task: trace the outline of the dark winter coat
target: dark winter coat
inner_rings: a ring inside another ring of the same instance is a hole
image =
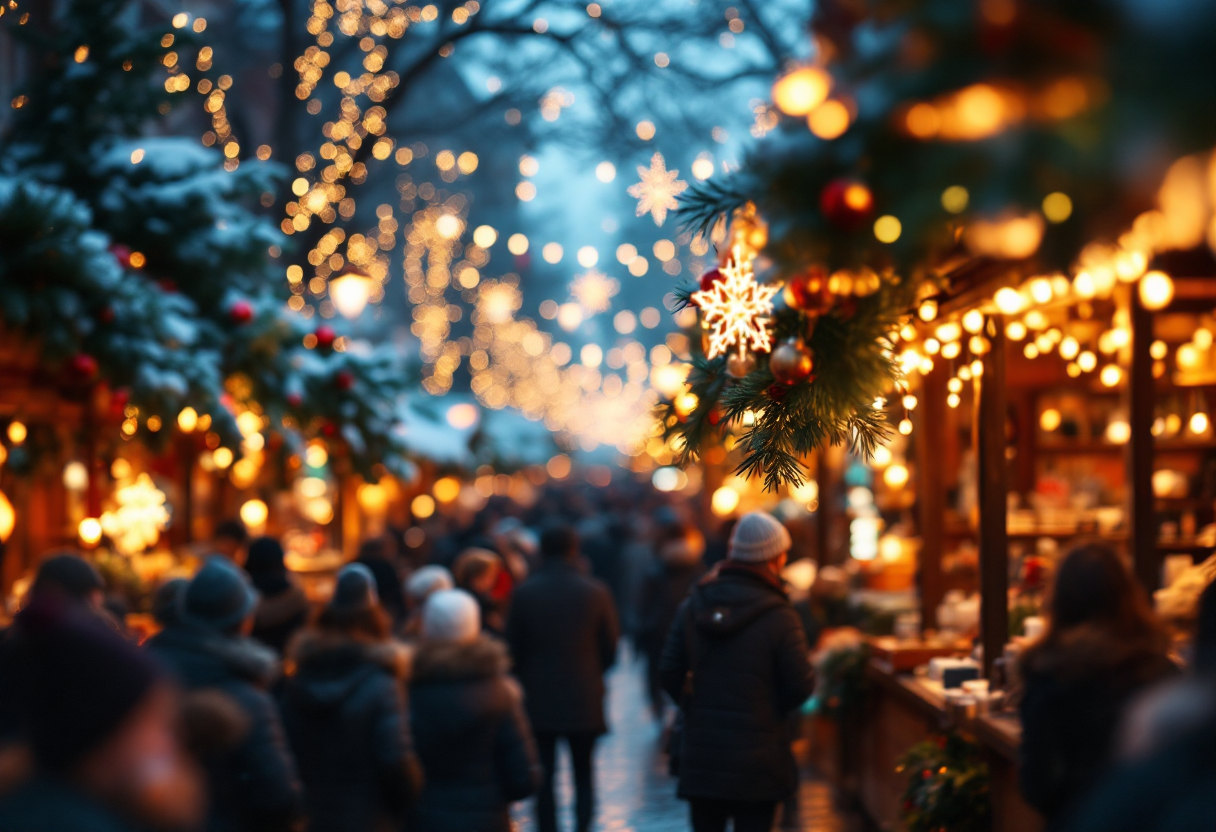
[[[507,636],[516,674],[523,687],[528,716],[536,733],[571,734],[601,734],[607,731],[603,710],[604,673],[614,663],[619,628],[611,595],[605,584],[581,572],[575,564],[550,559],[517,589],[513,597],[507,625]]]
[[[291,638],[307,623],[311,608],[308,600],[302,589],[293,583],[281,591],[271,595],[265,593],[260,599],[255,616],[254,626],[251,635],[254,639],[270,647],[279,655],[283,655]]]
[[[65,832],[133,832],[137,827],[61,781],[49,778],[36,778],[0,801],[0,832],[51,832],[56,829]]]
[[[509,663],[504,645],[484,636],[468,644],[423,641],[417,649],[411,697],[411,720],[426,778],[414,827],[419,832],[510,832],[509,803],[531,795],[539,784],[541,771],[518,684],[506,674]]]
[[[303,818],[303,800],[295,765],[284,738],[279,713],[267,690],[277,674],[277,660],[269,649],[249,639],[225,636],[203,629],[181,625],[167,628],[148,641],[148,649],[166,664],[188,691],[215,690],[234,700],[247,719],[248,730],[233,746],[218,750],[201,760],[206,770],[210,799],[206,829],[210,832],[274,832],[298,828]]]
[[[1188,733],[1143,759],[1128,764],[1113,772],[1087,795],[1071,818],[1060,826],[1074,832],[1191,832],[1216,829],[1216,713],[1192,727]],[[1216,687],[1210,690],[1216,702]]]
[[[796,766],[791,751],[787,716],[811,695],[813,688],[812,668],[802,623],[777,582],[757,569],[728,564],[697,586],[680,609],[666,644],[660,667],[664,688],[683,709],[684,724],[680,755],[679,797],[749,801],[777,801],[789,796],[797,786]],[[691,695],[685,697],[685,683],[691,667]]]
[[[405,647],[392,642],[368,643],[311,632],[303,634],[289,650],[296,663],[296,673],[287,684],[283,702],[284,725],[304,783],[310,832],[364,832],[399,829],[418,792],[421,779],[408,722],[404,688],[409,661]]]
[[[1032,647],[1023,658],[1021,671],[1025,690],[1021,706],[1022,738],[1019,750],[1019,780],[1024,799],[1050,821],[1059,817],[1089,790],[1111,766],[1116,733],[1125,708],[1135,695],[1150,685],[1178,672],[1161,648],[1141,640],[1126,641],[1098,628],[1082,626],[1062,635],[1058,644]]]

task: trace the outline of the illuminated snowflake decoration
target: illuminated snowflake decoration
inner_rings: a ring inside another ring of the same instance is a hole
[[[779,290],[779,286],[765,286],[755,281],[750,258],[745,258],[740,247],[733,248],[732,258],[721,269],[723,279],[713,283],[710,289],[691,294],[691,301],[699,307],[703,316],[703,324],[709,331],[708,358],[712,359],[725,354],[733,347],[738,347],[738,354],[741,358],[748,349],[764,352],[771,350],[769,316],[773,310],[772,298]]]
[[[593,315],[607,311],[611,306],[611,299],[618,294],[620,286],[618,281],[593,268],[585,273],[576,277],[570,287],[571,298],[580,305],[586,314]]]
[[[678,209],[676,197],[689,187],[685,181],[677,179],[678,170],[667,171],[662,154],[656,152],[653,156],[649,168],[638,166],[637,171],[642,181],[629,187],[626,192],[639,200],[636,215],[641,216],[649,212],[659,227],[664,223],[668,210]]]

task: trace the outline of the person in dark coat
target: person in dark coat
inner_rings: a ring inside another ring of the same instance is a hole
[[[536,813],[539,832],[557,832],[557,821],[553,788],[557,742],[564,737],[570,749],[576,792],[576,832],[589,830],[594,812],[593,752],[596,739],[607,730],[603,712],[604,674],[614,662],[619,629],[610,592],[601,582],[582,573],[578,565],[579,540],[572,528],[559,525],[544,532],[541,539],[542,567],[515,591],[507,623],[507,638],[517,674],[525,693],[525,705],[535,734],[545,775],[537,800]]]
[[[395,546],[387,536],[366,539],[360,546],[356,561],[367,567],[375,578],[379,602],[384,612],[388,614],[394,628],[401,626],[405,619],[407,611],[402,579],[395,562]]]
[[[305,791],[310,832],[370,832],[399,829],[418,792],[421,777],[408,722],[405,687],[410,661],[405,648],[391,639],[391,623],[377,600],[374,577],[364,565],[352,562],[340,571],[334,594],[313,627],[301,634],[289,649],[297,668],[284,693],[283,716],[288,739],[297,759]]]
[[[278,711],[267,690],[278,674],[278,660],[272,651],[247,637],[252,625],[258,597],[244,572],[223,557],[210,557],[181,593],[178,621],[148,641],[148,649],[169,667],[186,690],[215,692],[234,702],[245,719],[245,731],[230,744],[217,748],[200,758],[206,771],[211,801],[206,826],[207,832],[275,832],[298,829],[303,820],[303,800],[294,762],[284,738]]]
[[[1155,619],[1143,591],[1115,552],[1102,545],[1087,545],[1070,552],[1058,570],[1050,604],[1050,625],[1043,637],[1024,652],[1020,666],[1025,689],[1021,704],[1022,740],[1019,749],[1019,779],[1023,797],[1054,826],[1091,789],[1113,764],[1116,734],[1128,703],[1149,686],[1178,673],[1167,655],[1169,638]]]
[[[666,639],[679,608],[696,582],[705,572],[702,560],[705,545],[703,536],[692,526],[681,523],[667,527],[656,542],[656,561],[646,576],[639,597],[639,627],[636,639],[638,650],[647,657],[648,689],[652,711],[656,719],[662,720],[665,708],[664,696],[659,668]]]
[[[798,787],[796,764],[791,751],[788,716],[813,693],[813,671],[802,623],[786,596],[781,579],[791,541],[788,531],[771,515],[757,511],[740,518],[731,535],[727,560],[694,589],[679,611],[666,643],[660,669],[665,690],[681,707],[684,724],[672,753],[678,756],[679,796],[689,801],[693,832],[722,832],[731,818],[736,832],[769,832],[778,804]]]
[[[426,779],[413,829],[419,832],[510,832],[509,804],[533,795],[541,780],[542,772],[523,704],[522,690],[508,674],[509,660],[503,643],[482,633],[477,601],[463,590],[443,590],[433,594],[423,609],[422,637],[415,654],[411,701],[411,719]]]
[[[12,657],[36,768],[33,777],[0,802],[0,829],[4,832],[129,832],[136,829],[175,830],[191,828],[203,817],[204,795],[200,776],[177,741],[178,696],[161,669],[146,655],[92,615],[57,599],[36,599],[16,617]]]
[[[302,588],[294,581],[285,564],[283,547],[277,539],[270,537],[259,537],[249,543],[245,567],[254,587],[261,594],[251,635],[256,640],[274,649],[277,654],[282,656],[291,637],[307,623],[311,607]]]

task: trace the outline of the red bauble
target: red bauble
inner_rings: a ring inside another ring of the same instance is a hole
[[[333,328],[327,325],[321,325],[315,330],[314,335],[317,342],[317,346],[323,349],[327,349],[332,348],[337,336]]]
[[[351,389],[355,382],[355,378],[349,371],[341,370],[335,376],[335,383],[339,390],[347,391]]]
[[[110,251],[115,258],[120,267],[124,269],[130,268],[130,262],[131,250],[128,246],[114,242],[109,248]]]
[[[711,425],[718,425],[721,420],[721,412],[717,407],[713,407],[708,415],[708,420]]]
[[[286,395],[286,400],[289,405],[293,407],[300,407],[303,402],[302,394],[295,392]]]
[[[857,181],[841,178],[828,183],[821,192],[820,206],[823,214],[835,227],[845,231],[857,231],[865,225],[872,212],[874,205],[873,197],[868,187]]]
[[[334,436],[337,431],[337,426],[331,422],[326,422],[321,428],[323,435],[330,437]]]
[[[84,353],[80,353],[72,357],[70,364],[71,373],[77,380],[84,381],[92,380],[98,372],[98,361],[92,356]]]
[[[784,299],[790,307],[798,310],[819,314],[831,303],[828,287],[829,280],[826,270],[819,266],[811,266],[807,270],[788,281],[784,291]]]
[[[699,287],[701,291],[709,291],[714,284],[723,280],[724,276],[719,268],[713,268],[700,276],[699,281]]]
[[[241,299],[234,302],[229,309],[229,316],[233,323],[240,325],[248,323],[253,318],[254,312],[252,305],[249,301]]]
[[[776,347],[769,359],[769,368],[775,380],[781,384],[791,385],[811,379],[814,366],[812,354],[809,348],[799,339],[790,339]]]

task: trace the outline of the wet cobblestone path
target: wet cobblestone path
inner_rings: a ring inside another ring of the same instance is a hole
[[[658,753],[659,727],[651,715],[646,698],[644,662],[623,645],[618,663],[608,677],[608,719],[611,732],[598,743],[596,754],[597,806],[594,832],[689,832],[687,804],[675,796],[675,780],[668,775],[666,758]],[[855,819],[842,815],[835,810],[829,785],[804,774],[801,790],[801,824],[792,828],[804,832],[854,832],[860,827]],[[560,828],[562,832],[573,832],[573,787],[564,747],[559,753],[558,799]],[[537,832],[532,817],[532,801],[517,805],[514,814],[516,832]]]

